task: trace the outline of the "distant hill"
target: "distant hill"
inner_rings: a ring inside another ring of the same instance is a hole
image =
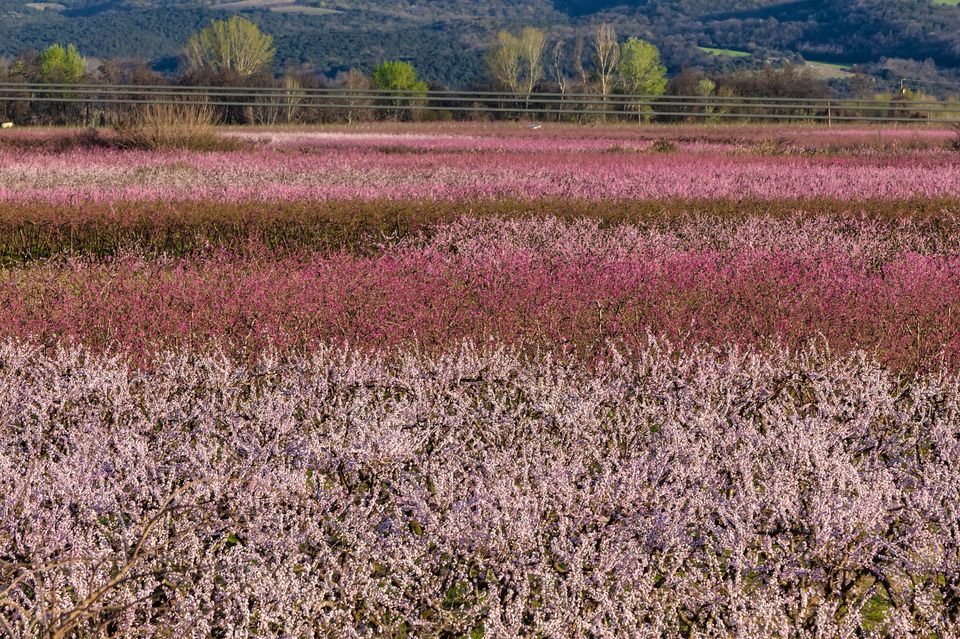
[[[483,80],[482,51],[498,29],[532,24],[571,41],[600,21],[614,22],[621,36],[635,35],[649,39],[661,47],[667,67],[674,72],[689,66],[713,67],[756,64],[768,59],[802,56],[808,60],[845,65],[874,63],[883,58],[930,59],[940,69],[960,71],[960,7],[929,0],[281,0],[59,0],[55,2],[0,1],[0,56],[10,57],[57,42],[74,42],[87,57],[140,57],[165,70],[175,70],[179,49],[188,36],[214,18],[242,12],[276,38],[279,65],[307,65],[327,75],[356,65],[368,69],[383,59],[396,58],[413,60],[423,77],[437,84],[459,87],[478,86]],[[753,55],[734,57],[713,55],[703,49],[746,51]]]

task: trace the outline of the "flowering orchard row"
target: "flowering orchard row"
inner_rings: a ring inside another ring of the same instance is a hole
[[[640,200],[504,199],[451,202],[420,198],[412,200],[351,200],[316,202],[198,202],[128,201],[53,206],[45,202],[0,202],[0,265],[10,266],[58,256],[84,256],[102,258],[132,251],[151,256],[198,257],[225,246],[236,254],[253,247],[266,247],[277,254],[308,251],[330,252],[339,250],[367,255],[403,239],[429,236],[452,221],[463,218],[517,220],[546,217],[569,221],[592,220],[605,227],[629,225],[688,238],[716,238],[725,233],[756,235],[757,229],[770,228],[772,234],[791,235],[813,223],[813,237],[828,227],[831,234],[885,236],[902,249],[925,253],[954,245],[960,236],[960,199],[869,200],[856,201],[817,199],[765,201],[761,200]],[[796,237],[812,237],[808,229]]]
[[[925,369],[945,358],[950,365],[960,364],[960,256],[956,237],[934,240],[903,225],[901,232],[867,222],[749,220],[722,226],[705,219],[670,232],[623,226],[605,229],[588,222],[568,224],[546,218],[515,221],[464,221],[437,228],[429,238],[407,240],[370,255],[312,252],[275,256],[267,249],[252,247],[239,256],[219,251],[200,259],[176,258],[149,259],[133,254],[102,261],[79,259],[45,262],[9,271],[0,283],[0,332],[50,342],[71,338],[92,347],[147,357],[160,347],[199,347],[217,342],[233,352],[256,353],[267,347],[302,349],[332,342],[368,349],[415,343],[440,350],[465,339],[537,344],[552,349],[597,352],[612,338],[634,346],[651,332],[688,347],[697,343],[798,346],[819,337],[839,351],[865,349],[897,369]]]
[[[432,123],[420,126],[404,124],[394,130],[386,122],[370,126],[328,127],[321,131],[307,128],[232,130],[227,134],[232,138],[251,144],[267,144],[288,149],[325,147],[356,148],[380,148],[388,151],[413,150],[462,151],[490,150],[508,152],[575,151],[654,150],[656,142],[670,142],[678,151],[697,152],[713,151],[745,153],[833,154],[866,156],[899,153],[906,151],[946,152],[957,137],[954,130],[916,127],[894,128],[825,128],[817,126],[807,128],[747,125],[658,127],[615,126],[573,127],[544,124],[538,129],[514,126],[457,123],[450,125]]]
[[[688,151],[783,152],[798,154],[888,155],[909,151],[950,151],[957,136],[956,130],[929,126],[879,127],[829,127],[727,122],[721,125],[696,126],[689,123],[678,126],[595,125],[587,127],[542,123],[537,127],[498,123],[400,123],[378,122],[345,126],[303,127],[298,126],[225,128],[220,131],[228,140],[250,145],[267,145],[289,149],[328,147],[380,147],[386,150],[419,149],[458,151],[486,150],[540,152],[548,150],[599,151],[621,148],[648,150],[657,142],[668,142],[679,149]],[[6,130],[0,139],[0,149],[61,151],[84,146],[110,146],[110,132],[61,129],[25,129]]]
[[[652,342],[594,368],[523,355],[513,349],[459,347],[432,357],[394,352],[373,356],[324,347],[308,357],[278,358],[267,353],[246,366],[220,355],[163,354],[152,372],[139,372],[114,359],[70,349],[47,353],[24,342],[0,344],[0,615],[18,638],[67,629],[86,637],[107,626],[113,636],[328,636],[615,637],[752,639],[758,637],[957,636],[960,626],[960,380],[935,371],[905,384],[865,357],[835,358],[817,350],[746,355],[730,349],[679,354]]]
[[[59,153],[0,150],[0,201],[19,202],[37,201],[59,206],[81,201],[107,203],[119,201],[312,201],[366,199],[426,199],[464,202],[479,199],[514,198],[525,199],[558,198],[587,200],[734,199],[766,200],[819,198],[855,200],[866,199],[955,198],[960,196],[960,155],[939,150],[881,154],[875,157],[762,155],[748,149],[744,153],[687,151],[673,154],[643,152],[627,148],[567,150],[561,140],[554,140],[544,148],[504,150],[466,147],[453,150],[408,147],[398,138],[390,146],[326,143],[322,139],[309,146],[290,149],[269,145],[233,152],[137,152],[86,148]]]
[[[545,149],[549,144],[562,145],[566,148],[602,150],[620,146],[647,149],[655,142],[669,142],[681,149],[754,151],[768,151],[775,148],[788,152],[872,155],[896,153],[911,150],[946,150],[958,138],[955,129],[925,126],[885,127],[829,127],[727,122],[721,125],[695,125],[688,123],[678,126],[594,125],[587,127],[540,123],[540,128],[500,123],[379,123],[343,126],[331,125],[319,130],[315,127],[251,128],[229,130],[229,135],[246,142],[290,147],[313,146],[319,144],[394,146],[399,143],[405,146],[453,150],[479,147],[504,150]]]

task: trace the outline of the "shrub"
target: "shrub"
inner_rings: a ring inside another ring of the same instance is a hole
[[[663,154],[672,154],[677,153],[678,150],[675,144],[667,140],[656,140],[651,146],[651,152]]]
[[[619,144],[615,144],[603,150],[603,153],[616,154],[629,154],[638,152],[638,149],[636,147]]]
[[[224,137],[216,131],[218,115],[214,107],[208,104],[176,103],[178,104],[148,104],[141,107],[132,120],[118,126],[116,144],[119,148],[150,150],[175,149],[202,151],[214,151],[235,150],[245,146],[241,141]]]
[[[63,153],[79,149],[91,149],[108,148],[113,145],[113,141],[96,129],[91,128],[76,132],[69,132],[65,134],[47,135],[17,135],[0,138],[0,149],[11,149],[25,151]]]

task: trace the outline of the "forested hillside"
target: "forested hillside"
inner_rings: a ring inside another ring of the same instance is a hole
[[[278,67],[306,66],[327,75],[355,66],[366,69],[387,58],[409,59],[433,84],[460,87],[478,86],[484,82],[483,52],[496,30],[533,24],[571,43],[599,21],[612,22],[622,36],[636,35],[652,41],[662,50],[666,66],[674,73],[685,67],[749,66],[780,59],[806,60],[846,65],[875,64],[886,58],[928,60],[947,77],[960,70],[960,7],[937,4],[932,0],[553,0],[109,0],[62,0],[50,3],[0,0],[0,56],[12,57],[57,42],[74,42],[87,57],[137,57],[147,59],[158,69],[174,72],[181,46],[188,36],[213,18],[240,12],[276,38]],[[710,55],[698,47],[744,52],[750,56]]]

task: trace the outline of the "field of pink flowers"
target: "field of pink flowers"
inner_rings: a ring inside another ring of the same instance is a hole
[[[0,637],[609,638],[888,638],[960,636],[960,161],[949,132],[920,129],[862,130],[679,127],[517,128],[388,125],[375,129],[227,131],[250,144],[229,152],[140,152],[55,146],[54,132],[17,133],[29,140],[0,146]]]
[[[67,339],[100,349],[146,355],[158,348],[220,346],[232,352],[256,353],[266,348],[308,348],[333,343],[375,348],[408,345],[442,350],[466,339],[595,352],[611,340],[635,346],[651,332],[684,346],[700,343],[798,347],[820,338],[843,353],[862,348],[900,371],[960,364],[960,272],[960,233],[934,240],[904,223],[898,230],[870,223],[821,219],[782,221],[763,218],[724,224],[703,218],[671,231],[646,231],[633,226],[602,228],[595,222],[566,223],[535,217],[514,222],[464,220],[437,227],[428,239],[408,239],[369,255],[307,252],[278,257],[260,245],[247,246],[241,255],[219,250],[199,258],[146,258],[133,252],[106,261],[77,258],[10,270],[0,285],[0,329],[6,335],[54,342]]]
[[[750,199],[765,200],[817,198],[862,199],[954,198],[960,196],[960,155],[939,148],[884,155],[784,153],[759,156],[751,146],[737,147],[679,143],[676,153],[650,152],[648,142],[636,147],[603,140],[549,142],[529,139],[492,146],[489,138],[447,141],[438,147],[425,146],[417,139],[381,137],[373,144],[365,137],[356,142],[334,135],[311,138],[308,143],[218,153],[76,150],[63,153],[0,151],[0,202],[42,201],[56,206],[80,201],[195,200],[233,202],[254,199],[271,202],[386,198],[395,200],[424,198],[465,202],[495,198],[626,199]]]

